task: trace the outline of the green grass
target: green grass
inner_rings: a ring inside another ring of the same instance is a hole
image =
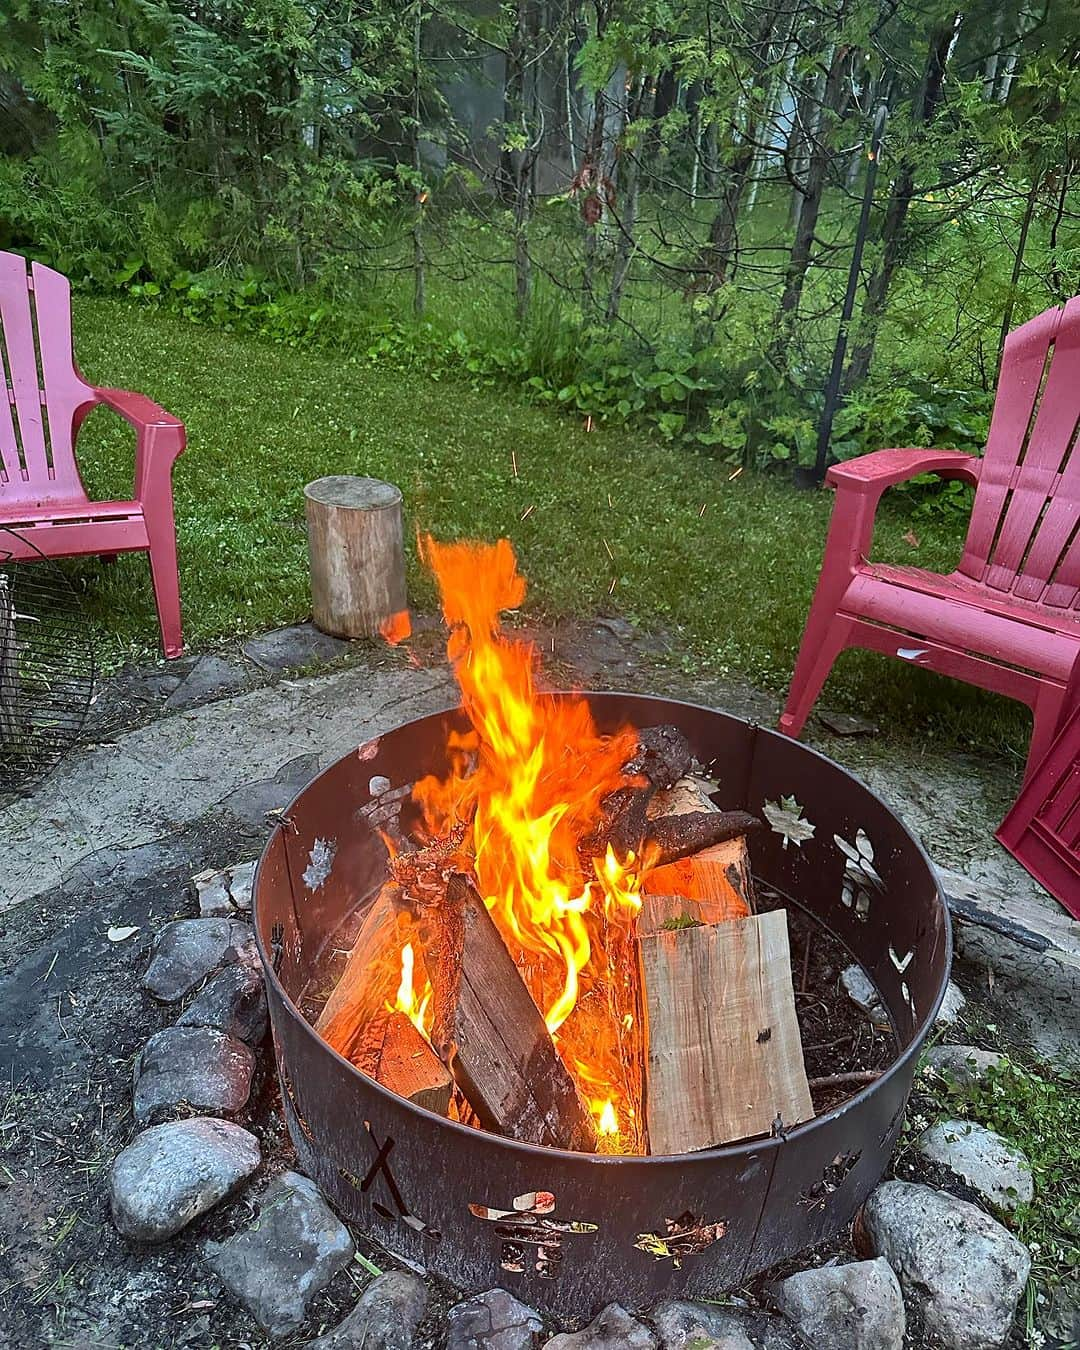
[[[187,641],[195,648],[302,618],[309,608],[302,488],[324,473],[360,473],[386,478],[402,486],[411,523],[445,537],[510,537],[530,583],[529,606],[541,616],[582,615],[615,609],[646,626],[663,625],[677,634],[687,667],[706,676],[736,672],[761,685],[782,690],[789,676],[820,561],[831,501],[829,493],[797,493],[779,478],[742,473],[640,433],[602,429],[588,434],[578,420],[531,406],[513,394],[351,360],[347,353],[305,351],[201,327],[151,309],[120,301],[80,298],[75,307],[76,344],[83,370],[92,381],[145,391],[185,420],[190,446],[174,472]],[[1021,753],[1028,725],[1014,706],[879,658],[851,652],[842,657],[825,695],[830,705],[858,710],[914,737]],[[108,660],[143,659],[155,649],[156,626],[145,558],[133,555],[108,568],[91,559],[73,566]],[[130,493],[131,432],[111,414],[98,410],[83,429],[79,455],[93,494]],[[883,509],[877,544],[881,555],[932,567],[952,566],[962,543],[956,525],[915,521],[918,549],[903,539],[914,523],[903,503]],[[432,589],[409,556],[413,601],[431,603]]]

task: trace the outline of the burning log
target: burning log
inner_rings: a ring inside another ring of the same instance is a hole
[[[358,1068],[383,1086],[422,1107],[441,1115],[447,1114],[452,1093],[452,1079],[428,1043],[404,1013],[387,1011],[372,1018],[343,1053]]]
[[[699,916],[703,922],[719,922],[744,916],[755,909],[755,898],[745,834],[741,834],[680,859],[652,869],[646,875],[642,886],[647,895],[673,895],[707,903],[705,912]],[[669,790],[655,795],[649,805],[650,817],[670,821],[704,813],[720,814],[696,779],[685,777]],[[746,816],[753,829],[761,825],[757,818]],[[740,816],[744,813],[729,813],[729,816]],[[671,916],[665,913],[660,921]]]
[[[400,890],[394,883],[386,883],[376,896],[364,918],[343,972],[315,1024],[315,1028],[330,1045],[348,1058],[350,1049],[366,1025],[391,1000],[399,971],[398,958],[402,943]]]
[[[603,856],[609,847],[623,860],[631,853],[649,858],[654,866],[662,866],[738,838],[761,825],[757,818],[741,811],[721,812],[698,790],[695,805],[691,779],[685,778],[693,757],[685,737],[675,727],[659,726],[640,731],[637,753],[624,765],[624,772],[641,780],[610,793],[603,803],[604,816],[598,828],[580,842],[579,850],[585,858]]]
[[[484,1127],[522,1141],[589,1152],[596,1151],[596,1127],[574,1081],[559,1058],[542,1017],[479,894],[468,878],[457,872],[450,877],[443,902],[426,916],[426,956],[434,993],[433,1048],[447,1066]]]
[[[796,1016],[785,913],[781,910],[720,923],[699,922],[679,897],[682,913],[672,915],[654,932],[642,926],[646,911],[639,920],[639,952],[646,1044],[646,1117],[651,1154],[676,1154],[769,1133],[778,1121],[787,1127],[813,1116]]]

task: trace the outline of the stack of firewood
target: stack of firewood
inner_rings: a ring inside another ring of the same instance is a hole
[[[744,812],[721,812],[707,795],[709,785],[693,776],[690,746],[674,727],[641,731],[637,754],[626,766],[627,784],[605,799],[602,820],[578,848],[584,862],[614,854],[646,860],[641,913],[605,958],[620,970],[621,1021],[638,1029],[625,1040],[622,1084],[632,1083],[641,1127],[627,1134],[622,1150],[674,1154],[765,1134],[813,1116],[796,1017],[785,911],[757,914],[746,838],[760,823]],[[422,1106],[519,1140],[584,1151],[598,1148],[598,1124],[470,875],[463,826],[448,837],[392,859],[390,878],[368,910],[345,968],[316,1025],[328,1043],[380,1084]],[[418,1018],[393,1010],[402,948],[407,943],[432,992],[426,1035]]]

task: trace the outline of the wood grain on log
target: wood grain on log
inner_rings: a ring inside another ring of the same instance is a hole
[[[574,1081],[557,1054],[542,1017],[479,894],[468,878],[459,873],[450,877],[443,906],[428,916],[425,952],[434,991],[432,1045],[448,1067],[485,1128],[528,1142],[589,1152],[596,1148],[596,1127]]]
[[[779,910],[726,922],[647,933],[639,938],[647,1068],[646,1115],[651,1154],[676,1154],[769,1133],[778,1119],[787,1127],[813,1116],[796,1018],[785,912]]]
[[[350,638],[373,636],[390,627],[400,636],[400,622],[407,609],[402,528],[402,498],[399,488],[372,478],[331,475],[308,484],[304,490],[308,531],[313,615],[316,626],[328,633]]]
[[[452,1091],[452,1078],[430,1045],[404,1013],[385,1011],[371,1018],[345,1053],[356,1067],[382,1085],[416,1104],[441,1115],[447,1115]]]

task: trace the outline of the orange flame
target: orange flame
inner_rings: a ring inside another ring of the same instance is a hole
[[[414,951],[411,943],[405,943],[401,953],[401,978],[392,1009],[405,1014],[424,1038],[428,1038],[430,1027],[429,1009],[432,993],[430,982],[426,982],[423,994],[418,1000],[414,986]]]
[[[606,858],[584,863],[576,846],[600,821],[602,799],[626,781],[621,769],[633,753],[637,737],[631,728],[605,736],[595,726],[588,703],[579,696],[548,697],[537,690],[538,657],[532,644],[502,632],[499,615],[522,604],[526,590],[510,542],[441,544],[428,537],[422,541],[422,555],[438,580],[444,617],[450,629],[448,652],[472,731],[453,737],[448,747],[452,769],[447,779],[425,778],[413,790],[431,836],[445,835],[457,822],[469,826],[465,844],[472,857],[479,890],[545,1019],[565,1063],[578,1079],[605,1136],[612,1121],[624,1120],[623,1138],[634,1143],[639,1090],[627,1080],[622,1043],[633,1027],[633,1015],[621,1004],[613,948],[626,950],[633,919],[642,904],[634,857],[620,862],[609,848]]]
[[[397,646],[411,636],[411,617],[408,609],[403,609],[392,614],[382,621],[379,626],[380,635],[391,645]]]

